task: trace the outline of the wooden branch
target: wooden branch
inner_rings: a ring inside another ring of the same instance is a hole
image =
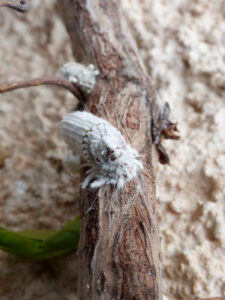
[[[76,60],[86,63],[90,62],[96,65],[100,72],[96,85],[88,100],[88,106],[91,112],[106,119],[121,130],[127,141],[141,154],[145,169],[139,176],[126,184],[122,191],[117,191],[111,186],[106,186],[97,190],[86,189],[81,195],[80,207],[81,215],[81,235],[79,255],[80,259],[78,293],[78,299],[107,299],[126,300],[130,299],[143,300],[162,299],[161,288],[161,282],[162,274],[161,270],[160,245],[155,205],[155,190],[151,151],[152,143],[152,125],[159,115],[159,111],[154,99],[155,95],[138,54],[135,43],[131,36],[120,7],[120,1],[108,0],[95,1],[75,0],[58,0],[70,36],[74,53]]]
[[[26,13],[28,9],[28,5],[26,1],[20,1],[20,3],[19,4],[15,4],[11,2],[7,1],[2,1],[4,2],[0,2],[0,8],[3,7],[7,7],[21,13]]]
[[[196,298],[196,300],[225,300],[225,297],[217,297],[215,298]],[[178,299],[170,296],[168,296],[167,295],[163,297],[163,300],[180,300],[182,299]]]
[[[225,297],[217,297],[215,298],[198,298],[195,300],[225,300]]]
[[[55,77],[51,76],[53,77],[43,77],[27,80],[16,82],[11,83],[0,86],[0,94],[3,93],[9,92],[17,89],[31,87],[43,85],[53,85],[65,88],[66,89],[72,93],[79,101],[81,101],[81,97],[80,93],[78,89],[74,84],[67,80],[59,77]]]

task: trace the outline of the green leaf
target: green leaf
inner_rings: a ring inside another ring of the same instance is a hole
[[[77,217],[65,225],[61,230],[57,231],[31,230],[24,231],[20,232],[14,232],[1,227],[0,228],[0,249],[7,252],[21,257],[27,259],[45,259],[53,257],[64,254],[77,248],[79,242],[80,230],[80,218],[78,215]]]
[[[53,230],[25,230],[23,231],[19,231],[20,235],[24,236],[24,237],[36,240],[40,240],[44,241],[45,240],[57,232]]]

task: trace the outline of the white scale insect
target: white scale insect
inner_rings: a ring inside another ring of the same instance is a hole
[[[111,184],[117,186],[117,189],[121,189],[126,182],[137,176],[138,172],[142,170],[143,168],[142,162],[137,159],[140,157],[137,151],[128,144],[126,142],[119,130],[118,130],[108,122],[86,111],[76,111],[66,116],[59,124],[61,131],[63,137],[73,154],[72,160],[77,161],[77,154],[84,159],[87,166],[89,166],[88,174],[82,184],[82,188],[86,188],[91,181],[90,188],[97,188],[106,184]]]

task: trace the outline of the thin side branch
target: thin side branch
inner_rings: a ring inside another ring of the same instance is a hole
[[[53,85],[65,88],[66,89],[72,93],[81,103],[82,101],[81,96],[79,90],[74,84],[67,80],[59,77],[53,77],[55,76],[51,77],[41,77],[29,80],[25,80],[23,81],[6,84],[0,86],[0,94],[3,93],[9,92],[17,89],[30,87],[44,85]]]
[[[225,300],[225,297],[217,297],[215,298],[196,298],[196,300]],[[176,298],[175,298],[171,296],[166,295],[166,296],[163,297],[163,300],[181,300]]]
[[[166,103],[158,105],[158,111],[154,118],[153,119],[153,124],[152,137],[157,150],[159,155],[159,160],[161,164],[169,164],[169,157],[164,147],[161,142],[163,137],[166,139],[169,139],[178,140],[180,137],[174,133],[178,131],[176,123],[173,123],[169,120],[170,110],[169,104],[166,101]]]
[[[5,1],[0,3],[0,7],[7,7],[12,9],[18,12],[22,13],[26,13],[28,10],[28,5],[26,1],[20,1],[20,3],[19,4],[15,4],[11,2]]]

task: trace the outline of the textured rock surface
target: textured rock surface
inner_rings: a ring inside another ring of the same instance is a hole
[[[172,118],[178,121],[182,139],[178,142],[164,141],[170,152],[171,166],[157,165],[157,181],[158,205],[164,261],[164,287],[166,294],[170,294],[182,299],[191,299],[193,295],[203,298],[220,296],[225,293],[225,284],[224,280],[225,268],[222,262],[225,255],[224,225],[225,169],[224,115],[225,111],[224,96],[225,68],[224,63],[225,45],[225,28],[224,15],[225,1],[202,1],[125,0],[124,4],[143,59],[160,97],[169,102],[172,108]],[[76,214],[76,201],[78,193],[77,178],[69,176],[62,163],[65,146],[59,137],[55,128],[60,119],[76,106],[73,98],[67,91],[49,87],[39,87],[0,95],[0,225],[16,230],[30,228],[59,228]],[[0,10],[1,37],[0,54],[0,82],[10,81],[45,75],[57,74],[61,66],[72,59],[68,38],[63,25],[55,12],[55,1],[51,0],[41,5],[42,1],[32,1],[28,15],[20,15],[5,8]],[[0,252],[0,295],[2,300],[15,299],[75,299],[76,259],[73,255],[43,263],[23,263]]]
[[[135,33],[137,42],[150,75],[161,97],[170,103],[173,117],[178,121],[181,134],[181,139],[178,143],[164,142],[170,150],[171,166],[157,166],[157,180],[158,206],[162,240],[162,248],[164,259],[164,286],[166,293],[185,299],[189,299],[194,295],[201,297],[212,297],[224,295],[225,291],[225,283],[224,279],[225,269],[223,262],[225,255],[225,222],[224,211],[225,189],[224,181],[225,169],[225,147],[224,132],[225,128],[224,83],[225,62],[224,64],[225,42],[224,1],[181,1],[145,0],[141,2],[137,0],[124,1],[127,7],[126,11]]]

